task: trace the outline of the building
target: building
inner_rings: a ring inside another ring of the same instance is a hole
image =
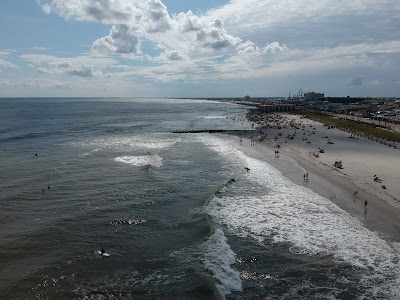
[[[304,101],[324,101],[324,93],[309,92],[305,92],[307,93],[304,93]]]
[[[260,105],[258,109],[264,112],[284,111],[292,111],[296,110],[296,106],[293,104],[273,104],[269,105]]]

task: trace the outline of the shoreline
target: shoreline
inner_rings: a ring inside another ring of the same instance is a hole
[[[311,140],[310,144],[306,143],[305,137],[290,140],[286,140],[285,135],[300,131],[295,127],[275,128],[262,126],[255,124],[255,131],[223,132],[243,139],[248,146],[243,146],[250,155],[268,162],[294,183],[306,186],[315,192],[331,201],[360,220],[371,229],[386,233],[392,237],[400,234],[400,200],[394,196],[400,196],[400,185],[396,184],[400,179],[400,170],[385,168],[386,165],[400,166],[400,150],[391,148],[368,140],[348,138],[350,134],[342,132],[338,129],[328,129],[322,124],[308,119],[304,119],[297,115],[290,115],[289,120],[302,121],[316,129],[314,134],[307,135],[307,142]],[[312,155],[311,144],[314,150],[327,140],[320,138],[328,134],[334,138],[335,147],[330,149],[324,145],[331,154],[326,156],[322,154],[317,158]],[[332,150],[339,152],[344,164],[343,169],[338,169],[333,166],[332,158],[336,155]],[[354,151],[354,147],[361,147],[362,151],[371,156],[372,161],[359,162],[359,151]],[[373,181],[374,172],[378,173],[388,190],[381,188],[381,184]],[[306,170],[310,175],[310,181],[305,185],[302,176]],[[251,139],[256,140],[256,149],[251,150]],[[278,149],[280,158],[273,157]],[[391,156],[387,157],[385,151],[392,151]],[[357,190],[357,197],[352,196]],[[327,162],[332,160],[332,166]],[[284,117],[289,116],[283,113]],[[283,134],[277,137],[279,133]]]

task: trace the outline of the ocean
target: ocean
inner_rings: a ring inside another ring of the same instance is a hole
[[[27,98],[23,99],[0,99],[0,294],[2,299],[317,299],[400,299],[400,245],[398,236],[370,228],[361,216],[352,213],[281,172],[247,140],[234,135],[215,133],[173,133],[179,131],[231,130],[252,130],[245,116],[249,107],[227,103],[186,99],[53,99]],[[110,257],[102,257],[96,252],[103,248]],[[293,165],[287,168],[295,172],[302,172],[300,167]]]

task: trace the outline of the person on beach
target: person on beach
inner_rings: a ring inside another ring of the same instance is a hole
[[[356,191],[355,191],[352,196],[355,197],[359,196],[358,195],[358,192]]]

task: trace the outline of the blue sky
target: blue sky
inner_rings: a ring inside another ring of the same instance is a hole
[[[248,94],[252,96],[286,96],[299,90],[323,92],[328,96],[379,96],[400,97],[400,0],[232,0],[228,1],[214,0],[47,0],[36,1],[16,0],[1,0],[0,7],[0,97],[77,97],[81,96],[150,97],[241,97]]]

